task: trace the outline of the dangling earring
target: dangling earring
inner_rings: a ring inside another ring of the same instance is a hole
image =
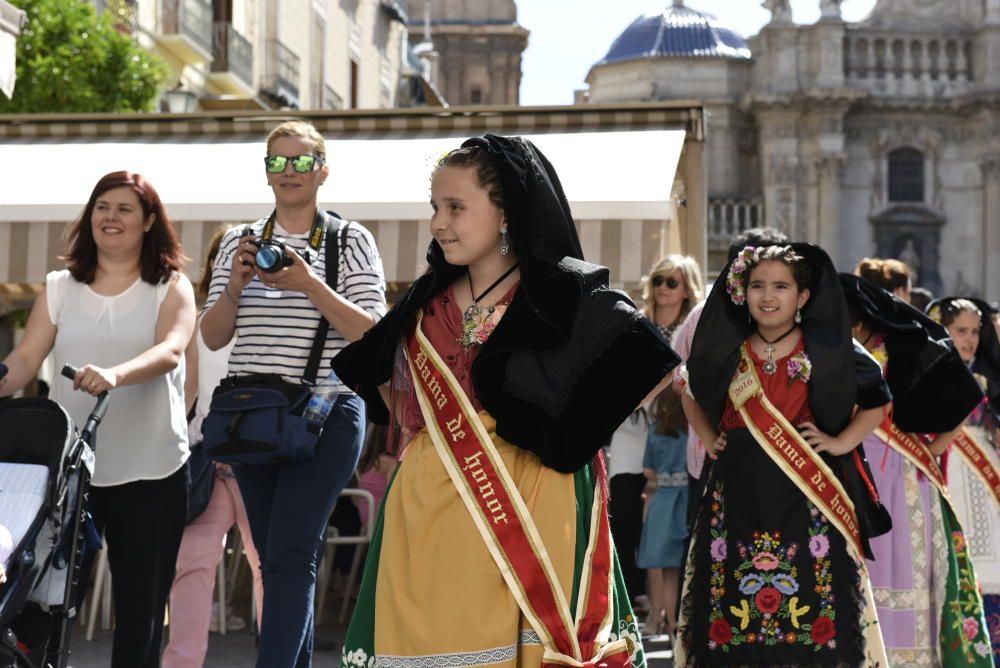
[[[501,228],[501,241],[499,250],[501,255],[505,256],[509,254],[510,248],[509,239],[506,226]]]
[[[801,313],[801,307],[797,307],[795,315],[794,322],[797,324],[801,324],[802,320]]]

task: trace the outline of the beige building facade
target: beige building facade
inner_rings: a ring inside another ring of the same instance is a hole
[[[162,102],[163,111],[185,112],[232,109],[316,109],[386,108],[424,103],[420,69],[409,48],[405,4],[397,0],[94,0],[98,8],[112,12],[122,29],[132,31],[140,43],[166,60],[172,76]]]
[[[767,0],[773,17],[758,35],[743,41],[720,20],[685,7],[682,0],[674,0],[673,6],[640,18],[621,35],[603,60],[593,66],[583,98],[595,103],[631,100],[700,99],[705,103],[708,204],[708,232],[711,261],[718,269],[729,238],[741,229],[762,223],[778,227],[795,238],[821,243],[842,269],[849,270],[862,256],[873,255],[902,258],[918,273],[918,283],[938,294],[962,294],[1000,300],[1000,0],[879,0],[869,16],[856,24],[843,21],[838,0],[819,0],[822,17],[815,25],[794,25],[788,0]],[[650,25],[658,25],[656,48],[642,40]]]
[[[518,105],[522,72],[522,54],[528,45],[529,31],[517,22],[517,8],[514,0],[410,0],[409,26],[411,43],[432,47],[436,64],[432,79],[450,105]]]

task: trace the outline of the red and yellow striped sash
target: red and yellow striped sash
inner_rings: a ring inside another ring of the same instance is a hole
[[[1000,506],[1000,473],[994,465],[984,446],[966,429],[962,428],[951,444],[954,448],[993,494],[994,499]]]
[[[842,534],[857,558],[864,554],[858,521],[853,504],[839,480],[828,466],[799,433],[773,405],[764,393],[755,369],[743,344],[736,377],[729,389],[730,398],[757,442],[764,446],[765,452]]]
[[[875,434],[921,471],[935,486],[941,495],[950,502],[947,486],[944,476],[935,458],[924,443],[915,435],[901,430],[892,420],[891,415],[887,415],[879,427],[875,429]]]
[[[543,665],[576,668],[627,668],[631,663],[631,641],[625,639],[609,642],[613,609],[612,549],[604,489],[597,485],[575,616],[571,614],[570,607],[532,517],[475,408],[451,372],[422,333],[419,320],[414,334],[407,342],[408,360],[428,433],[450,477],[525,618],[540,637],[544,650]]]

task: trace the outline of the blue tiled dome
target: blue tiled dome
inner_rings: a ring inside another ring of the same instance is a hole
[[[614,41],[605,57],[595,65],[601,65],[630,60],[663,57],[692,57],[748,59],[752,56],[745,40],[732,30],[721,26],[713,15],[686,8],[680,1],[661,11],[647,13],[638,18]]]

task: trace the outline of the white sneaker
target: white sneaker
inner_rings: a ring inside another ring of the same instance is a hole
[[[244,630],[247,626],[246,622],[242,617],[232,614],[232,609],[229,607],[226,617],[226,631],[229,632]],[[217,601],[212,603],[212,610],[209,627],[210,633],[219,633],[220,627],[220,622],[219,605]]]
[[[243,618],[232,614],[227,614],[226,621],[226,628],[227,632],[241,631],[247,627],[247,623]]]

